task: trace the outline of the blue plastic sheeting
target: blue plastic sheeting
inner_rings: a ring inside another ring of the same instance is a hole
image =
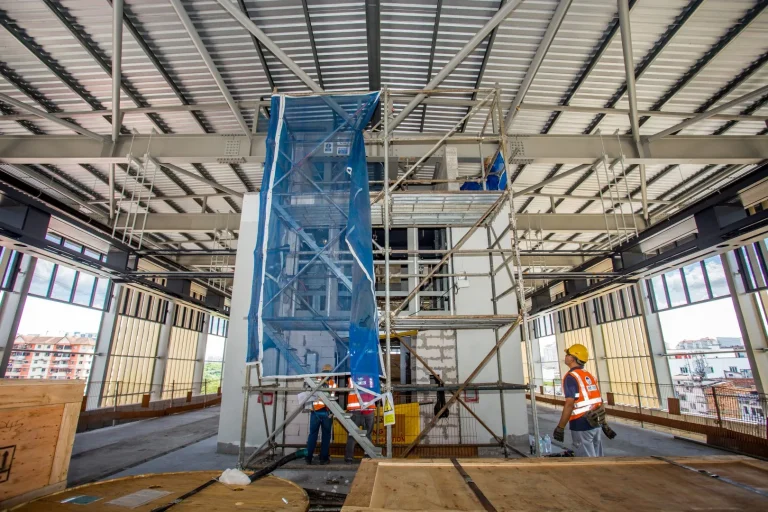
[[[488,170],[486,178],[485,190],[505,190],[507,185],[507,173],[501,153],[497,153],[493,163]],[[475,182],[465,182],[459,189],[463,191],[470,191],[483,190],[482,184]]]
[[[272,98],[265,164],[260,196],[259,228],[254,256],[254,279],[249,317],[247,361],[261,361],[264,376],[318,375],[327,364],[337,373],[350,372],[354,383],[378,393],[381,370],[377,311],[374,287],[370,198],[363,132],[378,102],[379,92],[362,95],[294,97],[276,95]]]

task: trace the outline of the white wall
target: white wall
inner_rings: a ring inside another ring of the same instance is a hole
[[[465,381],[496,343],[494,331],[490,329],[476,330],[457,330],[457,354],[459,381]],[[469,287],[458,289],[455,297],[456,315],[492,315],[493,311],[490,277],[468,277]],[[516,330],[501,347],[501,372],[503,382],[523,384],[524,380],[522,361],[520,329]],[[525,394],[517,391],[505,391],[504,396],[507,436],[527,436],[528,430]],[[499,392],[485,392],[480,393],[479,402],[474,405],[474,410],[498,435],[502,435],[501,406]],[[488,256],[461,256],[454,260],[455,272],[480,273],[491,272]],[[480,227],[460,249],[487,249],[489,244],[486,230]],[[498,378],[497,358],[493,357],[478,374],[473,382],[495,382]],[[500,299],[498,305],[498,315],[517,315],[517,300],[513,292]],[[509,221],[509,209],[505,206],[497,216],[493,224],[496,234],[500,234]],[[512,286],[507,271],[503,269],[496,277],[496,295]],[[452,228],[452,238],[454,245],[468,232],[469,228]],[[478,426],[478,442],[488,442],[492,437]],[[500,242],[503,249],[512,248],[509,234]],[[494,266],[502,265],[503,257],[494,255]],[[503,335],[508,326],[500,329],[499,336]],[[493,232],[490,236],[495,239]]]
[[[218,439],[218,450],[226,452],[236,452],[239,445],[244,398],[242,388],[245,382],[248,322],[247,317],[250,306],[253,278],[253,252],[255,248],[259,213],[259,196],[257,192],[244,195],[232,296],[228,337],[225,347],[224,360],[225,370],[222,385],[222,400]],[[249,409],[246,444],[251,447],[260,445],[266,438],[262,410],[255,393],[251,398]],[[283,415],[282,407],[278,407],[277,415],[279,422]],[[272,406],[266,406],[268,418],[272,417]],[[255,369],[252,373],[252,384],[256,384],[256,374]]]

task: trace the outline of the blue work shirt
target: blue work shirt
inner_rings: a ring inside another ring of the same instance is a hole
[[[576,396],[579,392],[579,387],[575,377],[570,375],[570,369],[563,381],[564,393],[566,398],[571,398],[576,399]],[[587,420],[586,415],[579,418],[569,421],[569,427],[571,431],[585,431],[592,430],[598,427],[592,427]],[[583,366],[578,366],[579,369],[583,369]]]

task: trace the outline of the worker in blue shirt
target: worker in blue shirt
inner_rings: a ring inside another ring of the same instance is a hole
[[[554,432],[554,439],[563,443],[566,422],[570,428],[574,451],[576,456],[594,457],[602,457],[603,453],[601,425],[604,425],[603,429],[608,428],[613,436],[606,433],[611,439],[616,435],[605,424],[605,411],[597,380],[591,373],[587,372],[584,368],[589,356],[587,348],[580,344],[574,344],[566,349],[564,362],[570,368],[563,380],[563,391],[565,398],[565,403],[560,420]]]

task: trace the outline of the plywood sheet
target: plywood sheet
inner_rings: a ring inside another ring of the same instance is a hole
[[[131,510],[138,512],[146,512],[170,502],[209,480],[220,475],[220,472],[210,471],[140,475],[80,486],[42,498],[18,508],[13,512],[55,512],[116,509],[120,508],[104,504],[115,499],[148,489],[171,492],[169,494]],[[245,487],[214,484],[176,506],[172,510],[209,512],[238,511],[259,512],[277,510],[303,512],[309,509],[309,499],[303,489],[290,481],[271,476],[259,480]],[[72,503],[61,503],[62,500],[82,495],[100,498],[89,505],[80,505]]]
[[[0,503],[12,497],[49,485],[50,472],[56,450],[64,404],[41,407],[3,410],[0,422],[0,447],[13,447],[13,455],[9,458],[8,479],[0,483]]]
[[[464,459],[458,461],[498,511],[616,511],[628,512],[724,510],[768,510],[768,498],[763,496],[657,459],[633,458],[572,459]],[[483,507],[449,460],[410,460],[365,461],[355,480],[344,508],[346,512],[389,510],[439,510],[484,511]],[[737,456],[678,458],[673,460],[698,469],[705,469],[744,484],[763,489],[768,485],[768,464]]]
[[[82,402],[85,380],[71,380],[67,381],[57,380],[0,379],[0,409],[42,406],[75,402],[79,404]]]

